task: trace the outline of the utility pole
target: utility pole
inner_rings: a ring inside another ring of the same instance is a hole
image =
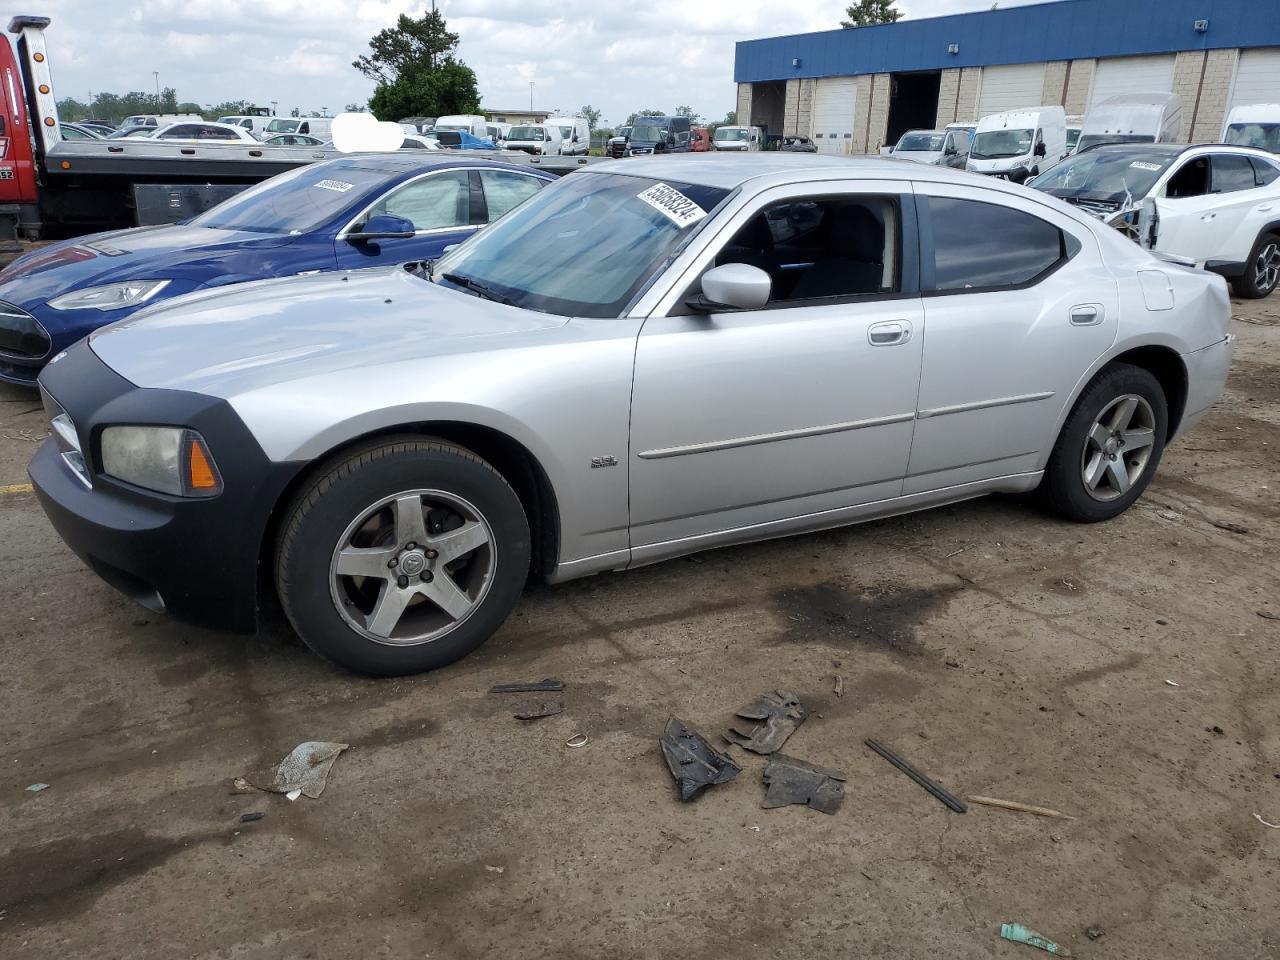
[[[158,71],[153,71],[153,77],[155,78],[155,82],[157,105],[160,101],[160,87],[158,77]]]
[[[535,81],[529,81],[530,91],[530,109],[531,115],[533,111],[534,95],[534,91]]]
[[[275,116],[278,102],[277,100],[270,101],[271,106],[272,116]]]

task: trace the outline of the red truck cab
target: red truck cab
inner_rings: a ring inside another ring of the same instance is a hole
[[[19,68],[11,43],[0,43],[0,212],[7,215],[0,218],[0,229],[8,225],[7,236],[0,235],[0,240],[16,240],[17,225],[30,223],[38,226],[40,219],[37,173],[24,89],[24,75]]]
[[[690,150],[693,152],[705,152],[711,150],[711,138],[708,129],[704,127],[691,127],[690,144]]]

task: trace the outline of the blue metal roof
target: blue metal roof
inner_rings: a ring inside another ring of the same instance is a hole
[[[1047,3],[852,29],[844,29],[737,42],[734,81],[744,83],[800,77],[817,77],[1135,55],[1218,48],[1280,46],[1280,13],[1274,0],[1059,0]],[[1196,33],[1193,25],[1196,20],[1209,20],[1208,32]],[[960,46],[957,54],[947,53],[952,42]],[[1267,6],[1273,9],[1271,15],[1259,15]]]

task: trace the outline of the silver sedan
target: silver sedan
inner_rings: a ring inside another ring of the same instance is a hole
[[[274,590],[297,632],[317,652],[356,671],[390,675],[438,667],[471,652],[503,624],[531,572],[554,581],[646,564],[693,551],[853,523],[999,492],[1039,491],[1048,507],[1077,522],[1105,521],[1128,509],[1149,483],[1166,445],[1191,428],[1220,394],[1232,356],[1227,289],[1221,277],[1157,259],[1086,215],[1045,194],[933,166],[789,154],[703,154],[590,165],[547,188],[434,263],[245,284],[169,301],[97,334],[49,364],[41,378],[53,432],[30,471],[54,526],[97,573],[150,607],[213,626],[252,631],[262,590]]]

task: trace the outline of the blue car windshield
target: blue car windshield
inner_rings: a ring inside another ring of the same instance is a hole
[[[481,231],[436,262],[433,272],[436,281],[484,289],[510,304],[557,315],[600,318],[617,317],[635,295],[686,242],[729,192],[723,189],[628,175],[578,172],[544,189],[494,224]]]
[[[336,215],[370,190],[389,178],[385,171],[347,165],[335,170],[320,164],[300,167],[272,178],[243,191],[191,220],[192,225],[215,229],[236,230],[276,234],[298,234],[310,231]]]

